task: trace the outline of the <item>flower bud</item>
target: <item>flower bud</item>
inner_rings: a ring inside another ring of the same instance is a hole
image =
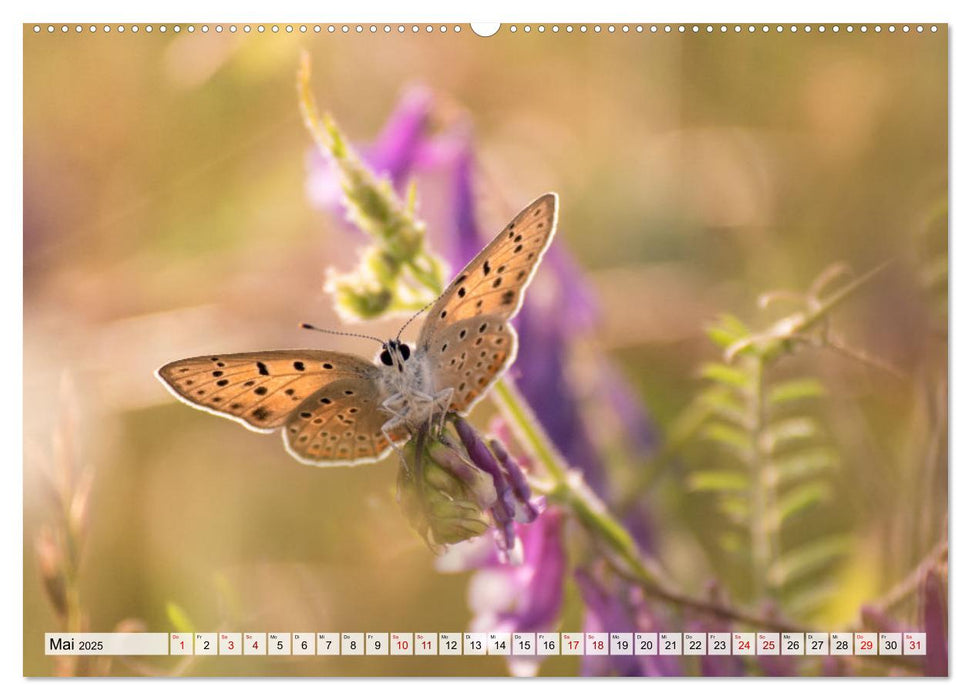
[[[483,512],[485,506],[496,499],[488,475],[482,475],[455,450],[440,441],[421,446],[421,452],[416,454],[415,444],[423,441],[415,439],[404,447],[405,461],[398,473],[398,498],[401,508],[411,524],[430,546],[452,544],[481,535],[489,529],[490,525]]]

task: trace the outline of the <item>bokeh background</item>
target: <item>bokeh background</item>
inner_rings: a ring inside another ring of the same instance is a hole
[[[366,468],[317,470],[285,455],[279,441],[176,403],[152,375],[158,365],[190,355],[291,347],[325,347],[372,354],[371,343],[298,331],[299,321],[341,327],[321,283],[325,267],[352,268],[358,243],[339,216],[311,205],[306,190],[311,141],[299,117],[294,80],[301,50],[311,53],[314,93],[355,142],[372,141],[402,94],[418,85],[433,91],[436,120],[473,129],[480,225],[493,232],[542,191],[561,194],[560,237],[597,294],[601,320],[584,342],[609,353],[663,434],[702,386],[697,367],[719,355],[703,331],[720,312],[732,312],[758,328],[774,318],[754,303],[765,290],[804,289],[829,264],[844,260],[858,273],[889,260],[892,264],[833,319],[852,344],[898,368],[903,380],[834,353],[810,352],[785,371],[811,371],[827,385],[822,418],[841,457],[826,504],[806,517],[805,529],[837,522],[849,533],[852,551],[831,570],[834,591],[807,615],[823,629],[850,623],[862,602],[883,595],[947,534],[947,33],[718,33],[693,35],[508,32],[480,39],[464,25],[461,32],[276,34],[140,32],[24,34],[24,672],[29,676],[55,673],[41,639],[57,625],[36,553],[44,529],[58,523],[49,474],[92,474],[79,582],[88,629],[107,632],[123,622],[168,632],[176,607],[201,631],[462,631],[468,626],[467,574],[443,574],[396,507],[393,460]],[[658,527],[658,557],[693,591],[714,577],[731,583],[712,536],[721,521],[711,502],[685,489],[686,464],[676,461],[633,498],[644,501]],[[504,675],[506,665],[498,658],[260,658],[199,660],[184,672],[203,675]],[[417,183],[422,213],[434,229],[447,185],[430,175]],[[576,674],[578,661],[563,656],[543,664],[542,674]],[[578,596],[568,590],[563,630],[580,626]],[[399,325],[384,320],[356,329],[381,337]],[[472,419],[484,426],[491,409],[483,405]],[[107,673],[138,672],[118,662]],[[619,473],[619,490],[637,478]]]

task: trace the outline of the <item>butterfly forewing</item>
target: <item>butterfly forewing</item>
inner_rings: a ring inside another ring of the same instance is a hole
[[[432,308],[422,328],[418,346],[424,347],[427,341],[446,327],[458,321],[482,315],[492,315],[508,319],[515,315],[521,304],[524,290],[532,276],[555,231],[557,211],[557,198],[555,194],[545,194],[523,210],[455,278]]]
[[[170,363],[158,370],[158,375],[178,397],[199,408],[242,421],[246,426],[258,431],[269,432],[285,423],[294,410],[312,395],[336,381],[354,380],[377,392],[378,369],[362,358],[342,353],[311,350],[287,350],[194,357]]]
[[[375,383],[357,378],[344,378],[335,381],[306,399],[291,415],[284,428],[284,438],[288,451],[303,462],[326,466],[346,465],[361,461],[372,461],[383,457],[391,448],[389,441],[381,430],[389,415],[378,408],[382,398]],[[407,438],[407,431],[402,428],[390,435],[396,442]]]

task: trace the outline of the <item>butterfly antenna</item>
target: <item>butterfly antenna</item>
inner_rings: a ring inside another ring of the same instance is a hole
[[[444,293],[427,304],[410,317],[406,323],[400,328],[395,339],[400,341],[400,337],[404,330],[419,316],[427,310],[427,309],[438,301]]]
[[[363,334],[344,332],[320,328],[308,323],[301,323],[300,327],[304,329],[335,335],[362,338],[375,341],[380,344],[384,344],[384,341],[376,337]]]

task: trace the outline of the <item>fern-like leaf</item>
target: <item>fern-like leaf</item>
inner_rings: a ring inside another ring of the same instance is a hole
[[[777,585],[782,586],[788,585],[797,580],[811,575],[826,567],[835,560],[844,556],[850,549],[850,539],[845,536],[838,535],[818,540],[789,551],[772,566],[769,573],[770,577]]]
[[[775,406],[822,397],[825,393],[821,382],[812,376],[775,383],[767,395],[769,404]]]

